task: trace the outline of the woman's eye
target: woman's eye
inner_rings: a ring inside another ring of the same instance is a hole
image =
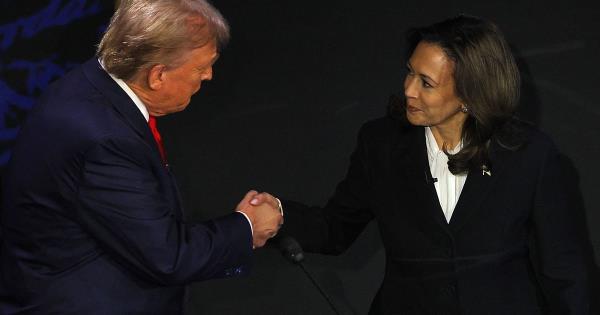
[[[430,88],[433,86],[426,81],[427,80],[422,80],[422,86],[426,88]]]

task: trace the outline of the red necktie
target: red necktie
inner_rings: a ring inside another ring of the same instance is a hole
[[[151,131],[156,143],[160,153],[161,158],[163,162],[163,163],[167,164],[166,153],[164,149],[164,148],[161,136],[157,128],[156,123],[156,117],[152,116],[149,116],[149,120],[148,123]]]

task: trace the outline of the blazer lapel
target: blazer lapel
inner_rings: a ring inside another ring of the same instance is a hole
[[[425,140],[425,133],[423,127],[412,127],[407,131],[400,131],[396,141],[395,147],[392,151],[392,162],[393,176],[409,183],[408,185],[414,189],[414,195],[410,196],[404,191],[397,194],[403,198],[414,198],[414,200],[400,200],[400,205],[414,205],[415,216],[420,217],[420,221],[431,223],[445,231],[449,232],[447,223],[442,211],[433,182],[428,162]]]
[[[92,58],[83,65],[83,70],[86,76],[89,80],[109,101],[115,110],[122,116],[124,121],[153,149],[155,158],[158,164],[163,165],[157,145],[145,119],[135,104],[125,92],[108,74],[101,66],[96,58]],[[183,217],[182,204],[180,198],[180,194],[173,174],[169,166],[163,168],[163,180],[169,183],[171,188],[170,195],[174,196],[170,199],[178,217]]]
[[[506,150],[500,149],[497,145],[493,145],[490,154],[491,166],[489,172],[483,172],[480,166],[475,166],[470,169],[464,186],[450,221],[450,228],[452,232],[456,232],[466,224],[471,216],[478,211],[486,211],[481,205],[485,198],[492,190],[505,169],[510,156],[510,152]]]
[[[125,92],[108,74],[101,66],[96,58],[92,58],[83,64],[83,70],[86,76],[93,85],[109,100],[111,104],[130,126],[138,134],[153,148],[158,158],[160,159],[160,154],[157,146],[151,132],[145,119],[135,104]]]

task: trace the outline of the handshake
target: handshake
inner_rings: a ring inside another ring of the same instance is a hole
[[[259,193],[251,189],[240,202],[236,208],[236,211],[243,213],[249,220],[251,224],[253,232],[253,248],[263,247],[267,240],[275,236],[279,230],[283,223],[283,214],[278,200],[267,192]]]

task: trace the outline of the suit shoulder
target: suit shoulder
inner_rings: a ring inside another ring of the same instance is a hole
[[[50,138],[61,141],[57,146],[69,146],[86,147],[92,143],[99,141],[107,137],[128,134],[128,130],[122,120],[112,107],[107,99],[92,86],[83,80],[76,87],[68,85],[81,76],[76,71],[69,74],[62,80],[57,81],[40,100],[25,120],[20,132],[19,141],[26,143],[34,143],[42,139]]]
[[[530,124],[525,124],[520,127],[522,131],[526,149],[541,150],[541,151],[556,150],[556,145],[552,138],[547,134],[534,125]]]
[[[509,136],[505,135],[503,139],[499,139],[497,148],[501,151],[509,152],[521,161],[520,163],[526,163],[533,169],[537,169],[531,165],[543,165],[548,158],[554,158],[561,155],[555,143],[550,136],[531,123],[520,123],[514,127],[513,130]]]
[[[79,94],[83,90],[85,90],[87,81],[80,64],[69,71],[61,77],[48,85],[48,86],[41,95],[37,104],[42,104],[50,102],[58,97],[64,98]]]
[[[538,127],[531,123],[514,118],[510,120],[499,129],[492,137],[493,141],[501,150],[518,151],[528,151],[532,150],[537,151],[545,151],[556,146],[550,136],[543,132]]]

